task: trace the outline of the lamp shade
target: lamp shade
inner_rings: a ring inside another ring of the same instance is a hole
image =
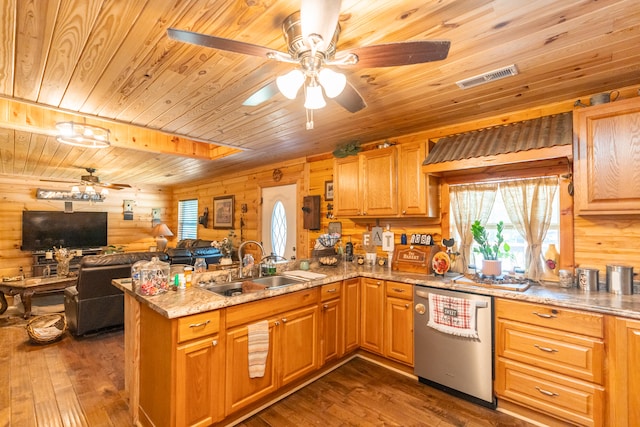
[[[305,77],[303,73],[299,69],[295,69],[282,76],[277,77],[276,82],[277,87],[283,95],[289,99],[295,99],[298,91],[305,81]]]
[[[306,87],[306,98],[304,106],[305,108],[310,110],[323,108],[327,105],[322,94],[322,88],[317,84],[312,86],[310,85]]]
[[[328,98],[333,98],[339,95],[344,89],[346,85],[346,75],[339,73],[327,68],[323,68],[318,75],[318,79],[320,83],[324,89],[326,94]]]
[[[173,234],[166,224],[162,223],[160,223],[153,227],[152,231],[152,235],[153,237],[166,236],[173,236]]]

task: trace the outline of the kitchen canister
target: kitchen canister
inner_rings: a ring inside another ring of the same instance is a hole
[[[629,295],[633,293],[633,267],[624,265],[606,265],[606,281],[607,289],[610,293],[626,295]]]
[[[597,291],[599,282],[599,270],[594,268],[576,268],[576,275],[579,289],[586,291]]]

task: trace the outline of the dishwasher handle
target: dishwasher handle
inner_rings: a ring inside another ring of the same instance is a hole
[[[487,301],[472,301],[474,304],[476,308],[487,308],[489,305]],[[421,290],[416,290],[415,293],[417,296],[428,299],[429,293],[429,292]]]

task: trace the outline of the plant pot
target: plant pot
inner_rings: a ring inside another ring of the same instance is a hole
[[[483,260],[482,265],[482,273],[486,276],[500,276],[502,273],[502,264],[501,260]]]

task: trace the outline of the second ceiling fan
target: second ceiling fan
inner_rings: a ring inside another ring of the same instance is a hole
[[[295,12],[285,19],[282,25],[283,34],[288,46],[287,53],[261,46],[219,37],[172,28],[168,28],[168,37],[179,41],[211,48],[261,57],[298,65],[294,70],[266,84],[244,101],[243,105],[256,106],[271,98],[279,91],[288,99],[295,99],[300,88],[304,87],[305,107],[307,111],[307,129],[313,129],[313,110],[326,106],[322,93],[331,98],[347,110],[354,113],[366,107],[365,101],[352,84],[347,81],[345,76],[332,70],[331,66],[387,67],[408,65],[442,60],[447,57],[450,46],[450,41],[434,40],[427,40],[396,42],[356,48],[336,53],[336,47],[340,32],[339,20],[341,0],[302,0],[300,11]]]

